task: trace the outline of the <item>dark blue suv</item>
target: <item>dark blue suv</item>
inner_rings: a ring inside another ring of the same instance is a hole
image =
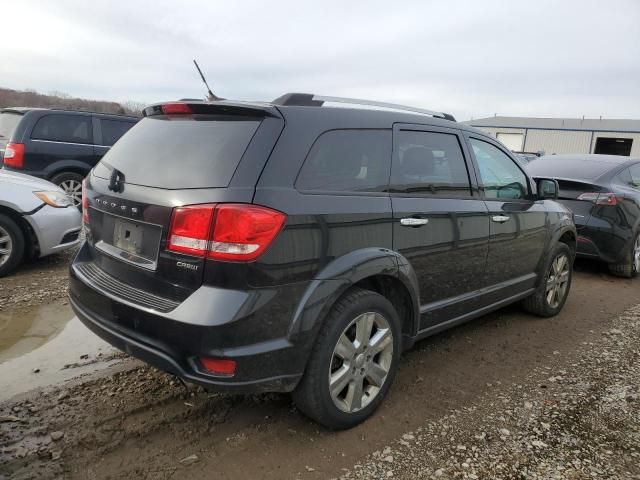
[[[46,179],[61,187],[73,201],[76,206],[80,205],[82,180],[90,170],[122,135],[137,122],[139,118],[120,115],[35,108],[5,108],[0,111],[0,166],[4,161],[4,168]]]
[[[270,103],[187,102],[152,105],[144,111],[145,118],[124,135],[87,177],[83,196],[86,239],[71,267],[70,303],[83,323],[113,345],[166,371],[207,387],[239,392],[291,391],[300,410],[329,428],[348,428],[364,420],[378,407],[392,383],[402,352],[422,338],[520,300],[528,311],[545,317],[557,314],[569,294],[577,234],[570,211],[556,202],[557,182],[543,179],[532,182],[513,155],[501,144],[480,131],[455,122],[451,115],[371,102],[364,108],[331,108],[334,103],[364,103],[354,100],[290,93]]]

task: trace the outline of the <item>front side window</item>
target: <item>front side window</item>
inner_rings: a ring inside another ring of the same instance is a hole
[[[91,119],[89,116],[81,115],[52,114],[44,116],[36,123],[31,136],[32,139],[73,143],[92,144],[92,130]]]
[[[528,184],[527,177],[511,158],[499,149],[490,143],[472,138],[470,141],[479,169],[482,184],[484,188],[485,197],[489,199],[526,199],[528,196]]]
[[[100,121],[102,136],[102,144],[106,146],[111,146],[134,125],[134,123],[125,121],[111,120],[102,118]]]
[[[300,171],[295,185],[297,189],[304,191],[369,192],[383,191],[387,189],[390,168],[391,150],[391,132],[387,130],[346,130],[325,131],[314,143]]]
[[[401,130],[397,135],[397,152],[393,162],[391,186],[393,192],[409,194],[463,197],[472,195],[467,168],[460,144],[456,135],[443,133]]]

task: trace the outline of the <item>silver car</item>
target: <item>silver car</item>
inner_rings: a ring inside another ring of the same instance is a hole
[[[81,214],[62,190],[50,182],[30,176],[0,169],[0,278],[10,273],[26,258],[42,257],[68,249],[78,244],[81,230]]]

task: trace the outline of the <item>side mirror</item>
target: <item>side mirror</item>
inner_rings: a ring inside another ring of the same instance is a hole
[[[537,179],[537,197],[540,199],[550,199],[557,200],[559,191],[559,185],[557,181],[552,179]]]

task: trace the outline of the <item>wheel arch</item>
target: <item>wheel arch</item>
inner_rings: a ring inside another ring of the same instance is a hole
[[[293,341],[299,339],[306,343],[305,350],[309,352],[315,341],[319,329],[327,317],[334,304],[353,287],[359,287],[379,293],[389,300],[399,314],[402,325],[403,347],[408,348],[412,345],[419,322],[419,303],[417,278],[406,260],[396,252],[380,248],[369,248],[355,251],[334,260],[322,270],[315,280],[311,282],[299,303],[290,325],[288,336]]]
[[[27,220],[17,211],[5,205],[0,204],[0,213],[9,217],[18,225],[25,239],[24,258],[27,259],[36,257],[39,250],[39,240],[33,228]]]
[[[89,173],[92,167],[86,163],[75,160],[59,160],[47,166],[45,175],[47,179],[51,181],[56,176],[65,173],[74,173],[85,176]]]
[[[575,258],[577,247],[577,235],[575,229],[569,227],[565,227],[556,232],[552,241],[550,245],[554,245],[558,242],[567,244],[571,251],[574,258]]]

